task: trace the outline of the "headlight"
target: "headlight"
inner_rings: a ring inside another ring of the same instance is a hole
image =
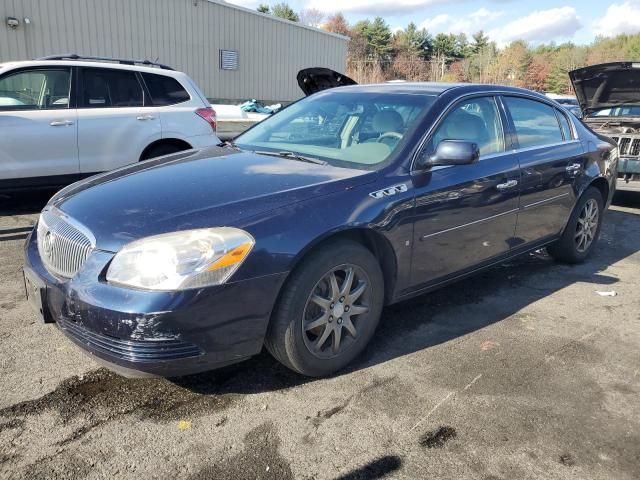
[[[238,269],[255,244],[255,240],[249,233],[235,228],[223,227],[218,228],[191,230],[165,234],[149,237],[130,243],[117,253],[108,269],[106,276],[107,281],[114,284],[143,289],[164,291],[188,289],[223,284]]]

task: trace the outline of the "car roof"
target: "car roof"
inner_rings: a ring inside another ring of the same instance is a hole
[[[483,92],[492,93],[508,93],[523,94],[536,97],[549,102],[549,98],[544,95],[534,91],[510,86],[489,84],[465,83],[427,82],[394,82],[392,83],[362,84],[350,86],[338,87],[328,90],[333,91],[377,93],[414,94],[439,96],[447,92],[454,90],[459,90],[461,94],[479,93]]]
[[[115,69],[120,69],[130,71],[146,72],[173,77],[187,76],[181,71],[163,69],[155,67],[125,64],[115,62],[101,61],[92,61],[70,60],[38,60],[16,61],[11,61],[0,64],[0,68],[5,69],[9,69],[27,67],[52,66],[63,67],[71,66],[92,67]]]

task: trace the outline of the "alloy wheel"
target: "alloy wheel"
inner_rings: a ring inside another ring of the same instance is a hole
[[[581,211],[576,226],[576,232],[574,238],[576,249],[579,253],[583,253],[588,250],[594,240],[598,230],[599,214],[599,207],[597,201],[592,198],[586,202]]]
[[[339,355],[349,348],[358,339],[358,330],[364,315],[369,312],[370,288],[371,283],[367,274],[362,268],[351,264],[346,264],[337,267],[326,273],[315,286],[307,300],[302,321],[304,342],[310,353],[319,358],[325,359],[334,357]]]

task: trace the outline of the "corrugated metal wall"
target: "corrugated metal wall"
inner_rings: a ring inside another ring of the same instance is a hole
[[[321,66],[344,72],[346,65],[347,39],[258,14],[217,1],[199,0],[0,0],[0,61],[28,59],[59,53],[71,52],[88,55],[152,59],[170,65],[187,73],[198,83],[208,97],[218,99],[241,99],[254,98],[271,101],[291,101],[302,96],[294,77],[302,67]],[[222,71],[219,64],[219,49],[237,50],[239,54],[239,71]],[[11,29],[6,24],[6,17],[14,17],[20,20],[19,28]]]

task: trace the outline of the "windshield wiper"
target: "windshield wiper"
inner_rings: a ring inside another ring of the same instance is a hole
[[[289,158],[304,162],[309,163],[320,165],[327,165],[327,162],[313,157],[303,156],[290,151],[281,151],[277,152],[271,151],[256,151],[253,153],[264,155],[281,157],[285,158]]]

